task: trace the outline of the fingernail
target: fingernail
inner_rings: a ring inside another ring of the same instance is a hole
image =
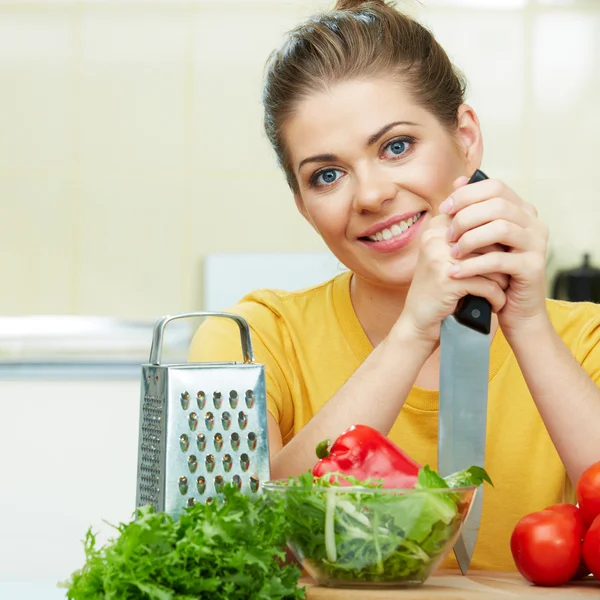
[[[458,257],[460,251],[459,246],[460,245],[456,244],[452,247],[451,252],[451,256],[456,258],[457,257]]]
[[[449,196],[447,199],[442,202],[439,208],[442,213],[449,214],[452,210],[454,206],[454,200],[453,196]]]
[[[448,228],[447,233],[447,237],[448,241],[452,241],[454,234],[453,226],[452,225]]]
[[[460,270],[461,267],[459,263],[451,265],[451,266],[449,270],[449,273],[452,277],[452,275],[456,275]]]

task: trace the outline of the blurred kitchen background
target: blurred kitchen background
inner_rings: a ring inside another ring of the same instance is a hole
[[[264,286],[295,288],[324,280],[343,269],[299,214],[262,131],[260,95],[264,63],[285,32],[305,16],[334,2],[317,0],[77,0],[0,1],[0,432],[0,582],[57,581],[82,564],[81,540],[89,524],[106,533],[104,521],[129,520],[134,504],[140,363],[148,356],[152,324],[163,314],[225,307],[251,289]],[[480,115],[486,147],[483,169],[491,176],[502,178],[536,206],[551,232],[548,274],[549,296],[558,271],[578,267],[587,253],[591,264],[600,264],[600,171],[598,164],[600,129],[600,0],[407,0],[397,5],[430,26],[469,81],[468,101]],[[184,358],[192,326],[173,325],[165,355],[174,360]]]

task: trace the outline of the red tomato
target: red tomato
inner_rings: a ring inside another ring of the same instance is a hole
[[[583,557],[592,574],[598,579],[600,579],[600,515],[594,521],[586,533],[583,543]]]
[[[573,517],[566,514],[554,511],[544,510],[527,515],[518,522],[511,536],[511,551],[517,568],[524,578],[536,584],[549,586],[560,585],[571,580],[579,568],[581,559],[581,541],[576,521]]]
[[[582,473],[577,483],[576,488],[577,500],[585,523],[588,527],[600,513],[600,461],[592,465]]]
[[[587,529],[586,525],[584,523],[580,509],[575,505],[567,503],[557,504],[549,506],[544,510],[547,510],[566,515],[571,517],[575,520],[579,538],[582,540]]]
[[[577,571],[573,577],[572,579],[575,580],[579,580],[587,578],[591,573],[590,569],[587,566],[582,558],[580,565]]]
[[[580,534],[582,541],[588,528],[584,524],[580,509],[575,505],[567,503],[557,504],[549,506],[545,510],[563,514],[570,516],[576,520],[578,535]],[[591,571],[590,570],[582,559],[579,568],[572,578],[575,580],[583,579],[589,575]]]

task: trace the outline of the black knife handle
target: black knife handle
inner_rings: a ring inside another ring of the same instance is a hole
[[[491,306],[488,300],[484,298],[471,295],[467,295],[459,301],[454,315],[456,320],[461,324],[485,334],[489,334],[491,329]],[[469,184],[484,180],[489,178],[481,171],[477,169],[470,179],[468,183]]]

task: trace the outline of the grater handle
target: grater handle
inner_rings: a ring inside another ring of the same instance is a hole
[[[254,356],[249,327],[247,321],[240,316],[234,314],[222,312],[192,312],[166,316],[157,321],[154,327],[152,343],[149,362],[153,365],[160,365],[160,361],[165,327],[171,321],[182,318],[201,317],[223,317],[233,319],[238,325],[240,330],[242,350],[244,363],[254,363]]]

